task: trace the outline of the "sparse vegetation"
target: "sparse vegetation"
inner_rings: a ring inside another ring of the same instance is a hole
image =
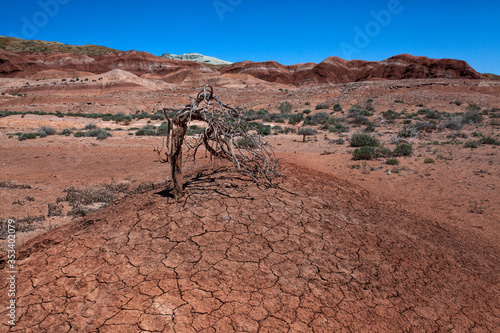
[[[37,137],[37,133],[22,133],[18,136],[18,140],[21,141],[22,141],[30,139],[36,139]]]
[[[284,102],[283,102],[279,105],[278,109],[282,114],[286,114],[290,113],[293,107],[293,106],[290,102],[286,101]]]
[[[307,141],[306,140],[306,136],[311,136],[317,134],[317,131],[314,129],[310,127],[301,127],[297,132],[298,135],[302,135],[303,137],[303,142]]]
[[[374,147],[379,145],[379,141],[372,135],[365,133],[354,133],[349,140],[351,146],[356,147]]]
[[[464,148],[470,148],[474,149],[479,147],[480,144],[479,141],[467,141],[466,143],[465,141]]]
[[[412,155],[413,154],[413,150],[411,145],[407,144],[398,144],[393,151],[392,154],[395,157],[404,157],[404,156],[408,157]]]
[[[323,109],[327,109],[329,108],[328,104],[324,103],[320,103],[316,105],[315,108],[317,110]]]

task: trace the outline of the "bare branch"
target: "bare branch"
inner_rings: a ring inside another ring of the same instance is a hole
[[[199,148],[203,146],[212,158],[225,159],[231,161],[235,170],[246,175],[256,182],[271,185],[273,181],[280,173],[280,166],[270,144],[252,131],[248,124],[241,119],[238,110],[224,103],[213,94],[213,88],[207,84],[195,98],[191,98],[191,103],[178,110],[165,108],[164,113],[168,123],[167,136],[161,147],[155,149],[159,156],[161,162],[169,162],[172,167],[172,177],[174,181],[174,195],[178,197],[182,196],[182,175],[181,171],[182,161],[182,148],[187,130],[188,123],[193,120],[204,121],[207,125],[205,129],[193,143],[185,142],[188,149],[188,157],[195,159]],[[173,118],[168,117],[167,111],[175,111]],[[165,158],[161,155],[163,147],[166,147]]]

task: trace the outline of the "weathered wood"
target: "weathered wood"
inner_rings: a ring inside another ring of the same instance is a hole
[[[160,161],[170,163],[175,198],[180,198],[184,195],[182,174],[183,154],[182,149],[185,142],[188,123],[193,120],[199,120],[207,123],[206,129],[198,138],[194,144],[188,144],[188,152],[191,151],[194,160],[199,147],[204,146],[211,157],[226,159],[232,162],[235,169],[251,178],[257,182],[264,182],[270,185],[275,177],[279,175],[280,167],[277,159],[274,154],[271,146],[259,136],[249,132],[249,126],[241,118],[238,111],[220,101],[213,93],[213,87],[206,85],[196,98],[192,98],[191,103],[178,110],[164,108],[164,113],[168,123],[167,136],[163,146],[166,148],[165,157],[161,155],[163,147],[156,148]],[[167,111],[177,111],[171,120]]]

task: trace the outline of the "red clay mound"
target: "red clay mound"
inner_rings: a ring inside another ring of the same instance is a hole
[[[183,202],[173,202],[166,191],[130,196],[92,215],[34,238],[19,250],[17,285],[17,325],[13,327],[2,326],[2,331],[101,332],[217,332],[297,332],[494,331],[500,327],[499,272],[498,247],[476,249],[459,234],[393,206],[380,202],[367,192],[324,174],[289,165],[280,189],[260,189],[251,183],[224,173],[201,175],[191,179],[187,187],[188,195]],[[2,278],[1,304],[7,304],[6,279]],[[0,316],[7,318],[4,305]],[[0,267],[5,273],[5,257]]]

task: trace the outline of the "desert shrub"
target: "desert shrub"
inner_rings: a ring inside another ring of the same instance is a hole
[[[399,160],[398,160],[395,158],[390,158],[388,159],[387,159],[385,163],[389,165],[397,165],[399,164]]]
[[[263,117],[263,120],[266,122],[285,123],[285,119],[286,120],[288,115],[284,114],[271,113]]]
[[[269,125],[265,125],[261,123],[257,122],[252,122],[248,124],[252,129],[256,130],[258,134],[263,136],[272,134],[271,133],[271,126]]]
[[[411,156],[413,152],[412,146],[408,144],[400,144],[396,146],[392,153],[393,156],[396,157]]]
[[[462,128],[463,126],[463,117],[460,115],[453,115],[447,119],[441,126],[441,127],[450,129],[454,130],[458,130]]]
[[[279,104],[278,110],[282,113],[290,113],[293,107],[293,106],[290,102],[286,101]]]
[[[85,133],[81,131],[80,131],[73,133],[73,136],[76,137],[84,137],[85,135]]]
[[[198,125],[193,125],[189,126],[187,131],[187,135],[198,135],[204,132],[205,130],[205,128],[197,126]],[[155,134],[158,135],[158,132]]]
[[[19,141],[22,141],[30,139],[35,139],[37,138],[37,134],[35,133],[21,133],[18,138]]]
[[[77,188],[72,186],[63,190],[66,194],[62,199],[69,202],[72,206],[81,205],[89,205],[95,203],[112,203],[116,198],[113,190],[108,187],[104,186],[89,186],[85,188]]]
[[[298,123],[304,119],[303,114],[292,114],[288,119],[288,124],[293,125],[297,124]]]
[[[305,142],[306,135],[307,136],[309,136],[317,134],[317,131],[314,129],[310,127],[301,127],[297,132],[298,135],[302,135],[303,137],[303,142]]]
[[[63,207],[62,203],[58,202],[56,203],[48,203],[48,217],[57,216],[62,216],[63,214]]]
[[[418,131],[432,132],[432,131],[437,129],[437,123],[433,121],[429,121],[431,122],[417,122],[414,127],[415,130]]]
[[[72,131],[69,129],[63,129],[59,134],[59,135],[63,135],[68,136],[72,134]]]
[[[273,126],[272,129],[274,133],[275,134],[279,134],[283,133],[283,128],[279,126]]]
[[[378,156],[374,147],[364,146],[353,151],[353,160],[370,160],[374,159]]]
[[[392,151],[388,148],[384,147],[379,147],[375,149],[377,150],[376,151],[377,157],[383,157],[387,158],[392,156],[393,155]]]
[[[426,158],[424,161],[425,164],[430,164],[435,163],[435,160],[431,158]]]
[[[477,111],[479,110],[467,110],[462,116],[462,123],[465,124],[480,123],[482,120],[482,115]]]
[[[369,121],[365,123],[366,126],[365,131],[368,132],[373,132],[375,131],[375,127],[374,123],[373,123]]]
[[[16,231],[21,232],[26,232],[30,231],[35,230],[36,225],[44,221],[45,217],[42,215],[36,216],[32,216],[28,215],[27,217],[23,218],[15,218],[16,224]],[[6,239],[8,234],[8,219],[0,219],[0,239]]]
[[[56,132],[56,130],[50,127],[46,126],[42,126],[36,131],[40,133],[42,132],[46,134],[47,135],[54,135]]]
[[[328,120],[330,118],[328,114],[325,112],[324,111],[311,115],[307,115],[304,119],[304,125],[312,125],[325,124]]]
[[[435,110],[427,109],[425,109],[425,112],[424,117],[427,119],[432,119],[436,120],[441,119],[441,116],[439,112]]]
[[[156,130],[155,126],[149,125],[147,125],[137,130],[135,133],[136,136],[155,136],[156,134]]]
[[[0,181],[0,188],[19,189],[32,189],[32,187],[28,184],[16,184],[9,182],[11,181],[4,182],[6,181],[2,181],[1,183]]]
[[[311,113],[311,110],[310,109],[307,109],[303,110],[303,113],[307,114],[307,115]]]
[[[467,107],[466,110],[471,111],[479,111],[481,109],[478,105],[474,103],[470,103]]]
[[[35,133],[38,137],[43,138],[47,137],[47,134],[45,132],[41,131],[38,131]]]
[[[381,113],[384,118],[388,120],[393,120],[397,119],[400,115],[400,114],[390,109],[391,110],[386,111]]]
[[[369,134],[365,133],[356,133],[351,136],[351,137],[349,141],[352,147],[364,147],[368,146],[370,147],[374,147],[379,145],[379,141],[373,136]]]
[[[374,115],[368,110],[363,108],[358,105],[355,105],[351,107],[349,111],[351,113],[357,113],[363,116],[364,116],[368,117]]]
[[[102,129],[98,128],[90,130],[84,133],[85,137],[94,137],[98,140],[103,140],[113,135],[110,134],[110,133]]]
[[[336,124],[333,126],[329,127],[329,132],[347,132],[349,131],[349,127],[339,123],[340,124]]]
[[[315,108],[316,110],[323,109],[327,109],[329,108],[328,104],[324,103],[320,103],[316,105]]]
[[[480,144],[479,141],[467,141],[466,143],[465,141],[464,148],[474,148],[472,149],[478,148]]]
[[[404,101],[399,99],[397,99],[393,101],[395,102],[393,103],[404,103]]]
[[[236,143],[238,147],[247,148],[253,148],[257,147],[257,140],[259,139],[252,137],[248,137],[247,139],[243,138],[241,138],[237,139]]]
[[[480,144],[496,145],[500,145],[500,140],[498,140],[489,135],[490,136],[482,136],[479,141]]]
[[[333,107],[333,110],[336,111],[342,111],[342,108],[340,104],[339,103],[335,103]]]
[[[327,120],[328,125],[329,124],[333,124],[332,125],[345,123],[346,122],[346,118],[344,117],[332,117]]]
[[[461,106],[462,104],[463,103],[459,100],[457,100],[452,103],[458,106]]]
[[[448,135],[447,134],[447,138],[453,140],[457,140],[457,138],[461,138],[465,139],[469,137],[468,136],[466,133],[460,132],[455,132],[457,133],[452,133]]]
[[[85,125],[85,130],[90,130],[97,129],[97,125],[90,123]]]

